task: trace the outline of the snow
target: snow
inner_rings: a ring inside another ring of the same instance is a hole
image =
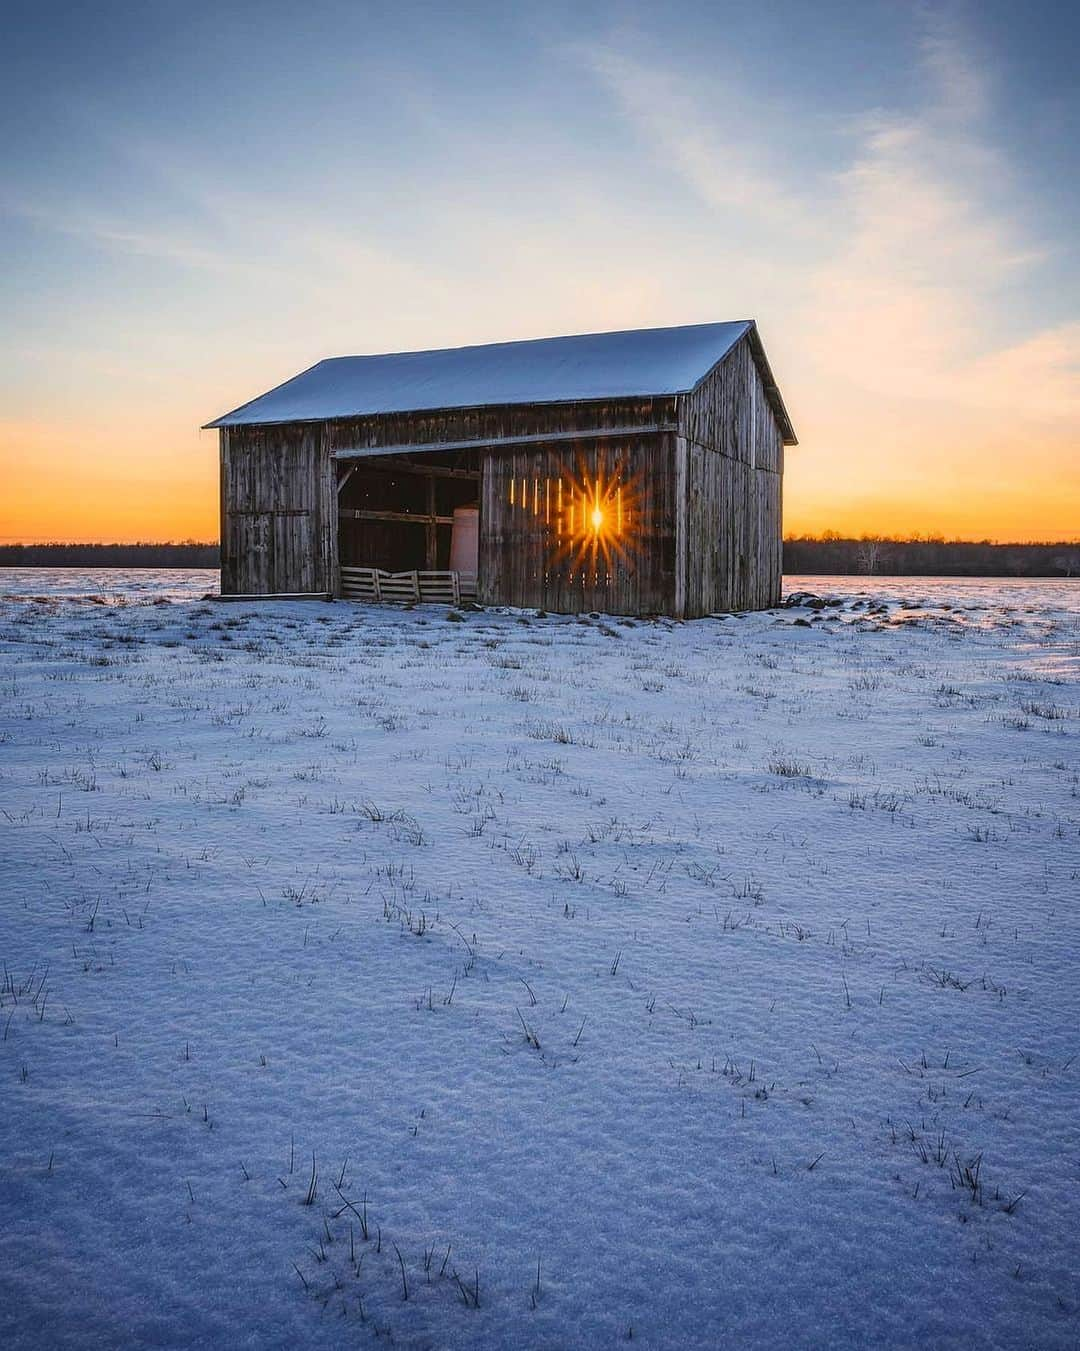
[[[327,419],[383,413],[673,394],[691,390],[752,326],[749,320],[527,340],[428,351],[329,358],[211,423],[210,427]]]
[[[31,577],[0,574],[0,838],[5,886],[0,911],[0,1321],[6,1347],[205,1346],[606,1347],[631,1338],[645,1347],[1077,1346],[1077,1234],[1080,1230],[1080,826],[1080,587],[1075,583],[788,578],[810,605],[687,624],[313,603],[203,604],[212,574]]]
[[[118,606],[149,601],[198,600],[219,593],[220,575],[217,569],[193,568],[152,568],[140,569],[45,567],[29,568],[0,566],[0,601],[38,599],[44,604],[61,599],[83,603]]]

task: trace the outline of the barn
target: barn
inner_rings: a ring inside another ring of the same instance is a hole
[[[327,359],[207,425],[220,433],[222,595],[297,595],[397,601],[478,599],[482,604],[534,607],[550,611],[686,617],[770,607],[780,601],[783,449],[797,440],[753,320],[528,340],[449,349]]]

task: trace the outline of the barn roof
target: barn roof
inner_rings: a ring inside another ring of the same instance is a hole
[[[690,392],[744,336],[749,333],[765,386],[787,443],[794,443],[794,432],[769,368],[753,321],[728,322],[557,337],[415,352],[330,358],[320,362],[277,387],[207,424],[210,428],[309,421],[440,409],[556,403],[670,395]]]

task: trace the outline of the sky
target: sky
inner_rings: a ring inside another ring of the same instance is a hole
[[[737,3],[335,3],[59,3],[6,0],[0,77],[0,537],[10,541],[217,538],[217,436],[199,426],[328,355],[404,350],[578,332],[755,317],[800,439],[785,472],[785,531],[911,534],[1000,539],[1080,539],[1080,90],[1073,59],[1080,42],[1080,8],[1069,2],[901,3],[897,0]]]

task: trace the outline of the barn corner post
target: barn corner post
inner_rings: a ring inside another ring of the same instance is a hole
[[[229,428],[221,428],[218,433],[219,441],[219,594],[224,595],[234,594],[236,590],[235,573],[235,562],[229,528],[230,467],[229,462]]]
[[[674,582],[673,615],[680,620],[687,617],[687,586],[689,563],[689,514],[688,449],[686,437],[677,433],[674,438],[674,469],[675,479]]]
[[[321,546],[326,591],[331,599],[338,599],[341,595],[341,582],[339,548],[339,483],[340,467],[332,452],[330,425],[324,422],[318,427],[319,449],[322,535]]]
[[[785,448],[782,441],[778,451],[778,470],[776,486],[776,503],[777,525],[776,558],[772,605],[777,606],[781,604],[783,589],[784,557],[783,514],[783,491]]]
[[[489,526],[490,512],[488,500],[492,480],[491,453],[481,451],[479,457],[480,478],[477,489],[477,568],[475,601],[479,604],[486,604],[485,597],[489,590],[488,570],[485,541]]]

